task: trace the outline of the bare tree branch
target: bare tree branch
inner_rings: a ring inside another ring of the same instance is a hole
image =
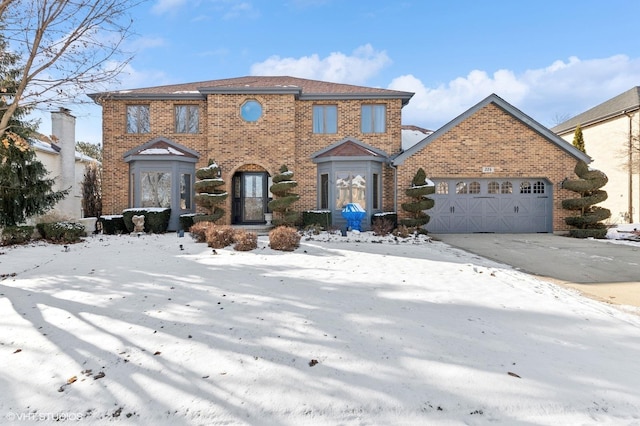
[[[18,107],[26,109],[49,108],[55,105],[80,102],[81,97],[88,91],[101,91],[106,83],[115,81],[132,56],[123,50],[123,43],[131,34],[132,21],[129,15],[130,9],[147,0],[0,0],[0,19],[3,25],[2,36],[13,50],[20,55],[22,74],[14,92],[5,94],[8,101],[0,123],[0,133],[6,130],[9,120]]]

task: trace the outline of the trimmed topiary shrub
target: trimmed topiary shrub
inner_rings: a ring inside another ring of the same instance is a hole
[[[223,248],[231,245],[234,241],[234,230],[231,226],[225,225],[218,225],[212,224],[206,231],[206,241],[209,247],[214,248]]]
[[[282,251],[293,251],[299,247],[301,236],[296,229],[288,226],[279,226],[270,231],[269,236],[269,244],[272,249]]]
[[[85,229],[82,224],[73,222],[54,222],[52,223],[47,223],[43,224],[44,238],[48,241],[58,243],[72,243],[79,242],[82,236],[85,236]]]
[[[412,216],[409,218],[403,219],[399,222],[404,226],[417,229],[425,225],[430,221],[430,216],[423,211],[432,208],[435,204],[433,199],[425,198],[428,195],[435,193],[435,185],[427,184],[425,171],[421,167],[417,172],[412,181],[411,187],[405,190],[405,194],[413,199],[413,201],[401,204],[402,209]]]
[[[207,211],[207,214],[194,216],[194,222],[206,221],[215,222],[224,215],[225,210],[219,206],[225,201],[228,196],[227,192],[220,188],[225,184],[224,180],[220,177],[220,168],[213,160],[209,160],[208,167],[198,169],[196,172],[196,178],[199,179],[195,184],[194,188],[196,193],[195,200],[196,205]]]
[[[246,230],[236,230],[233,237],[234,245],[234,250],[239,251],[249,251],[253,250],[257,248],[257,242],[258,238],[257,233],[245,231]]]
[[[0,245],[7,246],[5,245],[24,244],[31,241],[34,231],[34,226],[10,226],[3,228],[0,240]]]
[[[332,221],[332,212],[329,210],[316,210],[312,211],[306,211],[302,212],[302,225],[304,229],[312,225],[317,225],[321,227],[325,230],[327,230],[331,227]]]
[[[606,226],[600,222],[612,216],[610,210],[594,205],[607,199],[607,195],[606,191],[599,189],[608,183],[608,177],[602,172],[598,170],[590,170],[585,162],[579,160],[574,170],[579,179],[567,180],[563,181],[561,185],[563,188],[580,194],[580,198],[562,200],[562,208],[574,211],[579,215],[565,218],[565,223],[576,228],[569,231],[570,236],[577,238],[605,238],[607,231]]]
[[[292,204],[299,200],[300,196],[291,192],[298,184],[293,178],[293,172],[289,171],[286,165],[280,167],[280,172],[272,177],[273,184],[270,189],[271,193],[276,197],[267,204],[270,211],[276,212],[277,216],[273,220],[274,226],[288,225],[289,226],[297,225],[300,221],[300,213],[291,209]]]
[[[122,215],[109,215],[105,216],[101,216],[98,220],[103,233],[109,235],[115,235],[125,233],[126,229],[123,217]]]

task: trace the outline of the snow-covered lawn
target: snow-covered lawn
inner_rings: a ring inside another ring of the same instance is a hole
[[[0,424],[62,419],[81,424],[108,423],[162,425],[198,424],[349,425],[461,424],[549,425],[572,424],[640,424],[640,316],[581,296],[577,293],[437,242],[372,238],[369,234],[330,238],[325,234],[303,240],[300,248],[289,253],[270,250],[266,236],[259,239],[260,249],[239,253],[230,248],[216,251],[175,234],[131,236],[96,236],[67,247],[42,243],[0,250]]]

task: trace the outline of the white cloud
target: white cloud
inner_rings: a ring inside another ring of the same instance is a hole
[[[188,0],[158,0],[156,4],[151,9],[153,13],[157,14],[161,14],[174,11],[184,5],[188,3]]]
[[[372,77],[391,62],[385,51],[377,51],[368,43],[357,48],[348,56],[340,52],[334,52],[324,58],[320,58],[318,54],[296,58],[282,58],[278,56],[272,56],[263,62],[254,64],[251,68],[251,75],[284,75],[335,82],[354,84],[364,84],[368,78]]]
[[[406,75],[395,78],[389,86],[390,89],[416,92],[408,106],[403,109],[403,123],[433,128],[440,127],[492,93],[496,94],[544,125],[550,127],[556,124],[553,117],[566,116],[574,116],[639,84],[638,77],[640,73],[640,59],[631,59],[623,54],[606,58],[583,60],[573,56],[566,61],[559,60],[544,68],[528,70],[519,75],[509,70],[498,70],[490,76],[486,71],[473,70],[465,77],[458,77],[445,84],[432,88],[428,87],[418,78],[412,75]]]

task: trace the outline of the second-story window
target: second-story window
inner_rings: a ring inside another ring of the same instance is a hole
[[[127,128],[127,133],[150,133],[150,120],[149,105],[127,105],[127,120],[126,124]]]
[[[362,133],[384,133],[386,130],[386,105],[372,104],[368,104],[366,105],[362,105],[361,110],[361,129]]]
[[[337,133],[337,105],[313,105],[313,133],[323,134],[324,133]]]
[[[175,133],[199,133],[199,107],[196,105],[175,105]]]

